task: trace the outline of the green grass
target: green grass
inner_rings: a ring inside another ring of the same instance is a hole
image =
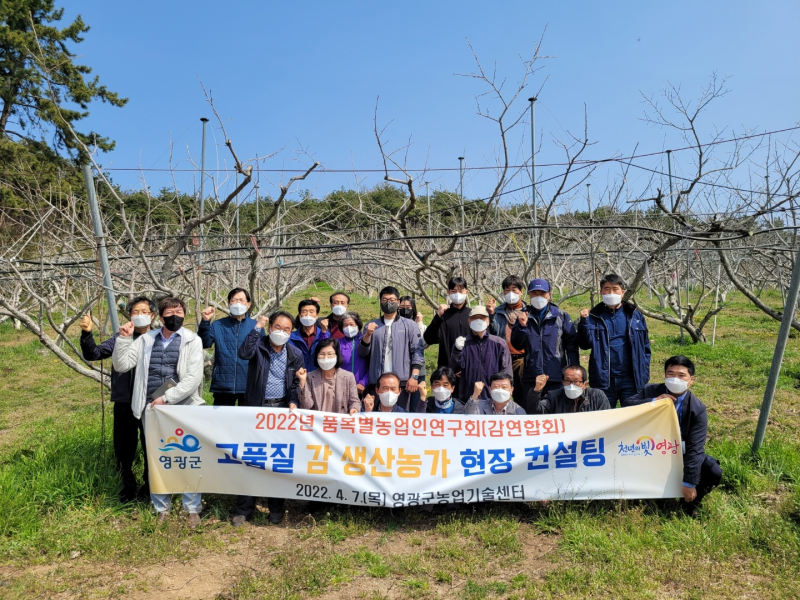
[[[225,521],[235,504],[232,496],[205,496],[207,521],[199,531],[190,532],[178,518],[157,530],[149,505],[120,506],[116,499],[120,483],[112,465],[110,409],[107,405],[105,452],[101,434],[101,411],[98,385],[72,373],[26,334],[0,324],[0,554],[1,596],[25,598],[81,590],[80,594],[122,596],[125,591],[160,588],[128,572],[107,583],[98,575],[175,559],[200,561],[209,568],[226,552],[244,562],[254,530],[267,551],[256,566],[238,571],[223,598],[307,598],[338,590],[353,597],[559,598],[588,597],[638,598],[687,598],[796,597],[800,584],[800,407],[800,345],[795,334],[790,339],[764,447],[757,456],[749,450],[779,325],[736,297],[719,318],[717,344],[680,345],[677,328],[650,321],[653,355],[652,380],[661,379],[663,359],[674,353],[685,353],[699,366],[695,390],[707,405],[710,419],[708,451],[720,460],[724,474],[722,486],[710,495],[697,519],[684,518],[676,501],[562,502],[529,505],[493,504],[437,510],[431,515],[408,509],[400,511],[339,507],[306,518],[304,505],[290,504],[290,520],[281,530],[273,529],[259,513],[252,527],[234,531]],[[377,300],[354,295],[351,306],[366,320],[377,315]],[[318,286],[288,299],[285,304],[293,313],[298,299],[316,294],[327,307],[328,286]],[[42,577],[29,569],[36,565],[54,565],[53,576]],[[574,299],[565,308],[575,315],[589,300]],[[435,364],[437,347],[426,351],[429,373]],[[282,546],[270,535],[277,530],[289,537]],[[779,302],[779,295],[764,293],[769,303]],[[427,323],[433,313],[429,307],[421,307]]]

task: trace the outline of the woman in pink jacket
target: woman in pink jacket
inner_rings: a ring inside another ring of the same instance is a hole
[[[338,341],[332,338],[328,338],[319,342],[314,352],[313,361],[317,369],[309,373],[304,369],[298,370],[297,375],[299,382],[299,393],[298,398],[300,408],[320,411],[354,415],[361,411],[361,402],[358,397],[356,383],[353,373],[342,368],[343,360]]]

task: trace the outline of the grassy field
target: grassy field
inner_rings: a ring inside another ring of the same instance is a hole
[[[30,335],[0,324],[0,598],[95,598],[106,597],[163,598],[564,598],[587,597],[632,598],[796,598],[800,593],[800,403],[800,344],[795,334],[790,340],[764,447],[758,456],[751,455],[750,446],[779,325],[737,297],[719,317],[716,345],[680,345],[677,328],[649,322],[654,353],[652,380],[663,378],[662,363],[667,356],[683,352],[699,367],[695,392],[707,403],[710,422],[708,451],[722,461],[723,485],[710,496],[697,519],[684,518],[676,502],[605,501],[516,505],[485,504],[458,509],[438,508],[431,514],[411,510],[340,508],[316,514],[304,503],[288,502],[289,516],[280,526],[269,525],[263,512],[242,530],[228,525],[234,498],[206,495],[203,527],[191,532],[177,518],[160,531],[148,505],[121,506],[115,499],[120,485],[112,465],[110,409],[107,405],[104,444],[99,385],[77,376],[41,348]],[[377,301],[356,296],[351,306],[366,320],[377,315]],[[318,286],[286,301],[292,313],[299,298],[317,294],[327,306],[328,287]],[[565,308],[574,316],[589,300],[575,298]],[[429,371],[435,360],[435,347],[427,352]],[[779,296],[769,296],[770,304],[779,305]],[[426,323],[433,314],[423,308]]]

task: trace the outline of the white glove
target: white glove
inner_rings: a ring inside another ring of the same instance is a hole
[[[466,338],[462,336],[461,336],[456,339],[455,344],[455,348],[459,350],[463,350]]]

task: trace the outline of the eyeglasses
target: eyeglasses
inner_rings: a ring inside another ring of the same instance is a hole
[[[562,382],[564,386],[573,385],[581,386],[584,382],[581,380],[574,380],[564,379],[563,382]]]
[[[326,354],[320,353],[318,356],[318,358],[336,358],[336,354]]]

